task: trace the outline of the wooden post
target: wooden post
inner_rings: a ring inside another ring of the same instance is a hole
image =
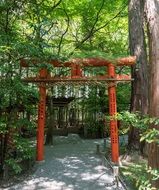
[[[117,163],[118,163],[119,159],[119,148],[118,135],[117,120],[115,119],[111,119],[110,122],[110,126],[111,142],[111,154],[112,162]],[[115,83],[113,82],[111,82],[108,87],[109,103],[109,112],[110,116],[115,116],[117,112],[116,95],[116,90]],[[108,65],[108,72],[109,78],[114,78],[115,76],[115,68],[113,64],[109,64],[111,65]]]
[[[71,66],[71,76],[72,78],[76,77],[76,72],[77,74],[76,70],[76,66],[77,65],[73,64]]]
[[[79,64],[77,65],[76,66],[76,74],[78,77],[82,77],[82,70],[80,64]]]
[[[44,134],[45,120],[46,98],[46,85],[44,84],[40,84],[39,89],[40,98],[38,108],[38,120],[37,137],[37,155],[36,159],[37,161],[41,161],[44,160]],[[45,69],[41,69],[39,73],[40,74],[40,78],[46,78],[47,76],[47,70]]]
[[[82,70],[80,65],[78,64],[72,64],[71,67],[71,77],[74,78],[82,77]]]

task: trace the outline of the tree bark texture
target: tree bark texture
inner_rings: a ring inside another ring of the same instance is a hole
[[[150,94],[149,101],[149,113],[150,117],[159,117],[159,1],[157,0],[145,0],[145,12],[147,20],[149,42],[149,50],[150,70],[150,81],[149,96]],[[148,162],[149,166],[153,169],[158,169],[159,171],[159,148],[158,144],[154,143],[149,144],[148,155]],[[152,185],[158,189],[159,189],[159,179],[155,181],[152,181]],[[152,128],[154,127],[159,130],[159,125],[157,126],[149,126]]]
[[[132,78],[134,78],[134,80],[132,83],[131,105],[130,111],[133,112],[138,111],[142,113],[143,114],[147,114],[148,108],[148,77],[147,58],[146,47],[144,31],[144,5],[143,0],[129,0],[129,46],[131,55],[135,55],[137,59],[136,63],[132,68]],[[136,148],[141,150],[141,145],[139,139],[140,139],[139,134],[139,130],[132,127],[131,128],[129,135],[129,147]]]

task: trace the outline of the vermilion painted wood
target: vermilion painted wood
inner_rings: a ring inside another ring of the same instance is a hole
[[[76,65],[74,64],[72,64],[71,69],[71,78],[74,78],[76,75]]]
[[[82,70],[80,64],[79,64],[77,65],[76,66],[76,74],[78,77],[82,77]]]
[[[45,160],[44,159],[44,133],[45,121],[45,117],[46,101],[46,88],[45,83],[44,83],[40,85],[39,90],[40,98],[38,108],[38,120],[37,137],[37,153],[36,157],[37,156],[36,160],[39,161]],[[45,69],[41,69],[39,73],[39,77],[42,78],[46,78],[47,74],[47,70]]]
[[[104,81],[105,82],[120,81],[118,82],[123,81],[130,81],[132,80],[130,75],[116,75],[116,77],[114,78],[110,78],[106,75],[107,76],[102,76],[88,77],[76,75],[72,75],[70,78],[70,76],[66,77],[49,77],[45,78],[33,77],[29,77],[25,79],[21,79],[25,82],[36,83],[40,83],[42,82],[50,84],[48,83],[68,82],[87,82],[85,83],[93,81],[100,82]],[[80,73],[81,75],[81,70]]]
[[[131,56],[129,57],[121,58],[113,60],[108,60],[100,58],[93,58],[77,59],[73,59],[69,61],[65,62],[61,62],[57,60],[52,60],[47,63],[54,65],[52,66],[56,67],[72,67],[72,65],[77,65],[77,64],[82,66],[85,67],[93,66],[94,67],[108,66],[108,65],[113,63],[116,66],[130,66],[134,64],[136,60],[136,58],[135,56]],[[24,59],[21,59],[20,63],[21,67],[29,67],[28,60]],[[40,61],[34,59],[34,61],[32,58],[32,63],[34,64],[38,64]]]
[[[119,148],[118,135],[117,120],[114,118],[110,120],[110,126],[111,142],[111,154],[112,162],[118,163],[119,161]],[[109,103],[109,113],[112,117],[116,115],[117,111],[116,94],[116,87],[115,83],[111,82],[113,83],[109,83],[110,85],[108,87]],[[108,72],[109,78],[115,78],[115,68],[113,64],[110,64],[108,67]]]
[[[42,161],[44,158],[44,128],[45,124],[46,90],[46,83],[67,82],[77,82],[100,81],[105,81],[109,83],[108,91],[109,99],[109,112],[110,116],[114,116],[117,112],[116,94],[116,90],[115,81],[123,81],[121,80],[127,81],[131,80],[130,76],[126,75],[116,75],[115,71],[115,67],[118,66],[130,66],[134,64],[136,59],[135,57],[129,57],[125,58],[117,59],[116,60],[112,62],[112,61],[99,58],[76,59],[74,59],[68,62],[62,63],[56,60],[53,60],[48,63],[51,64],[55,67],[70,67],[71,69],[71,76],[65,77],[50,77],[46,69],[41,69],[38,77],[31,77],[23,80],[23,81],[28,82],[39,82],[40,84],[39,91],[40,95],[40,99],[38,109],[38,119],[37,140],[37,161]],[[116,163],[118,163],[119,159],[119,149],[118,134],[117,121],[114,117],[110,122],[111,143],[112,157],[112,161]],[[88,77],[82,76],[82,67],[88,67],[91,66],[96,67],[101,66],[107,66],[108,68],[108,73],[104,76]],[[22,59],[20,63],[22,68],[23,67],[29,67],[29,65],[26,60]],[[37,64],[39,62],[34,60],[33,59],[33,64]]]

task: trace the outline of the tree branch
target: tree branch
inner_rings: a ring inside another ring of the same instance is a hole
[[[62,1],[63,0],[59,0],[57,3],[53,3],[55,4],[51,7],[51,11],[52,10],[59,6]]]
[[[102,26],[97,28],[98,29],[95,29],[93,34],[104,28],[108,25],[109,25],[111,21],[118,17],[126,7],[128,5],[124,5],[126,6],[123,6],[121,10],[113,17]]]
[[[69,55],[69,56],[73,55],[75,50],[77,49],[83,44],[91,37],[97,32],[109,25],[111,22],[113,20],[119,16],[126,7],[127,5],[127,3],[124,4],[124,5],[118,13],[103,25],[99,27],[96,29],[95,30],[95,26],[97,23],[98,22],[100,13],[104,4],[104,2],[103,2],[100,9],[99,10],[97,14],[96,20],[95,21],[90,31],[82,41],[78,43],[78,44],[74,49]]]
[[[94,30],[97,23],[99,19],[100,14],[103,8],[105,0],[103,0],[100,8],[98,12],[97,13],[96,18],[93,25],[91,29],[87,35],[85,37],[79,44],[79,45],[76,46],[76,49],[82,45],[80,44],[82,44],[86,41],[94,34]]]
[[[68,14],[67,13],[66,9],[64,8],[63,10],[66,15],[67,19],[67,26],[60,39],[59,45],[58,48],[58,56],[60,54],[62,42],[65,35],[68,31],[69,27],[70,19]]]
[[[53,21],[47,31],[44,32],[41,36],[41,38],[50,32],[54,25],[55,24],[57,23],[54,22]]]

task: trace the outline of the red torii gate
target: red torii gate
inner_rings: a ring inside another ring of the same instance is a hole
[[[117,112],[116,93],[116,81],[130,81],[131,77],[127,75],[117,75],[115,71],[115,66],[131,66],[136,62],[136,57],[125,57],[127,58],[122,58],[114,60],[107,60],[99,58],[74,59],[68,62],[63,63],[57,60],[52,60],[47,63],[54,65],[52,66],[57,67],[71,67],[71,76],[63,77],[51,77],[48,72],[46,68],[42,68],[39,72],[39,76],[35,77],[30,77],[22,80],[26,82],[30,82],[39,83],[39,88],[40,98],[38,108],[38,118],[37,141],[37,161],[41,161],[44,160],[44,134],[45,120],[46,98],[46,83],[50,83],[71,82],[83,82],[100,81],[98,82],[104,81],[110,84],[108,85],[109,107],[109,112],[110,116],[114,116]],[[117,121],[115,118],[110,120],[111,147],[111,154],[112,162],[118,163],[119,159],[119,149],[118,134]],[[90,77],[82,76],[82,69],[85,67],[102,67],[104,66],[108,67],[106,75],[102,76]],[[22,59],[21,62],[21,67],[30,67],[26,60]],[[37,64],[38,62],[33,59],[32,63]]]

